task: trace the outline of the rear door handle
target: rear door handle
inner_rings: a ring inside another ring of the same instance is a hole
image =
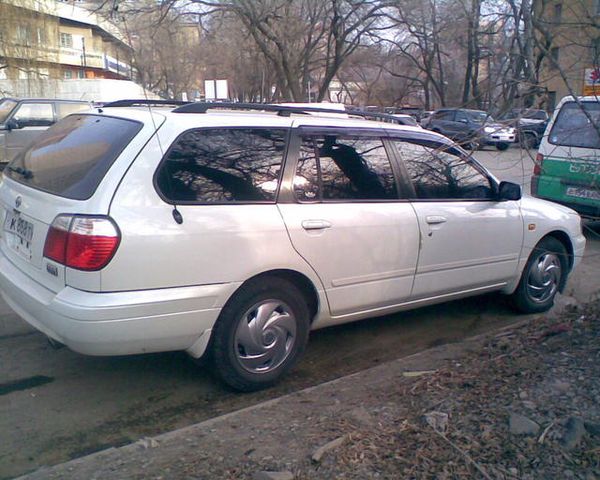
[[[325,220],[303,220],[301,226],[306,230],[320,230],[328,228],[329,228],[333,225],[331,223]]]
[[[445,217],[437,215],[426,216],[426,222],[431,225],[440,224],[444,223],[448,220]]]

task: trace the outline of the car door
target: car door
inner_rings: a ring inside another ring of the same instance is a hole
[[[412,204],[418,219],[421,236],[419,257],[412,294],[414,300],[454,293],[500,288],[515,276],[523,240],[523,225],[518,201],[496,201],[496,184],[483,168],[451,147],[432,144],[420,144],[396,138],[392,142],[414,187],[414,197]]]
[[[23,102],[17,107],[9,121],[15,125],[15,128],[5,131],[6,153],[6,161],[10,161],[26,146],[38,135],[45,130],[55,122],[55,117],[53,103],[49,101],[47,102]]]
[[[404,302],[410,297],[416,265],[419,243],[419,232],[416,216],[409,202],[400,198],[397,178],[382,141],[383,131],[379,129],[355,131],[344,129],[304,128],[297,131],[290,154],[297,159],[293,167],[293,190],[290,201],[279,201],[279,207],[295,250],[311,265],[323,283],[332,317],[343,317],[360,312],[372,312]]]

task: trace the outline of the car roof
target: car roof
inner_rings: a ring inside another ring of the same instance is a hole
[[[8,97],[4,97],[0,99],[1,100],[9,100],[17,102],[52,102],[75,103],[84,103],[88,104],[92,102],[84,100],[61,99],[51,98],[30,98]]]

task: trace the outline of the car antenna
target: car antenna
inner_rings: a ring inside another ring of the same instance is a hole
[[[147,105],[153,125],[156,136],[161,154],[161,157],[164,157],[164,152],[157,127],[155,121],[153,113],[151,104],[148,98],[146,89],[144,87],[144,94],[147,104]],[[183,217],[181,213],[178,209],[176,203],[173,203],[172,217],[177,224],[180,225],[183,223]],[[170,185],[171,181],[170,176],[167,175],[167,180]]]

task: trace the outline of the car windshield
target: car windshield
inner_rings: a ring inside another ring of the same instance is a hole
[[[14,101],[9,99],[2,99],[4,100],[0,100],[0,124],[5,122],[7,118],[10,114],[11,112],[17,104],[18,103]]]
[[[482,111],[465,111],[466,114],[472,122],[476,123],[481,125],[487,122],[493,122],[494,120],[491,116],[486,113]]]

